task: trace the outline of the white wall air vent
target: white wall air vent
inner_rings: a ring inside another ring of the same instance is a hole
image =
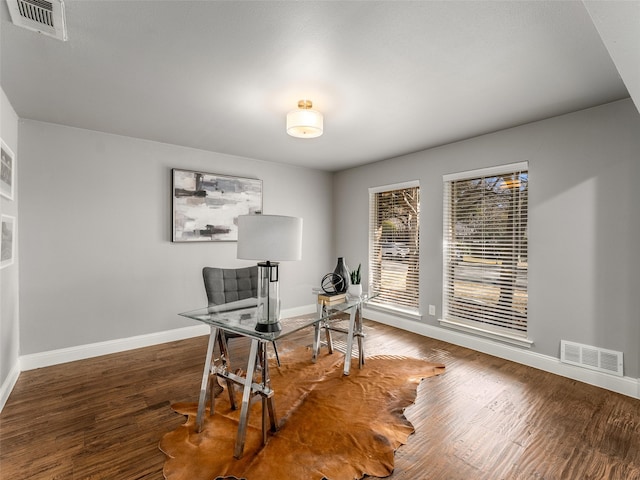
[[[12,21],[15,25],[35,31],[65,41],[67,40],[67,35],[65,13],[63,0],[6,0],[10,11]]]
[[[623,353],[567,341],[561,339],[561,361],[567,363],[602,372],[623,376]]]

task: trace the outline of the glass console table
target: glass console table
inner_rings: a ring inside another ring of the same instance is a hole
[[[319,304],[317,317],[305,319],[284,319],[280,321],[282,328],[279,332],[256,332],[257,317],[256,312],[257,299],[252,298],[215,306],[211,306],[178,314],[184,317],[207,324],[210,328],[210,332],[199,398],[196,422],[198,433],[202,428],[203,418],[206,407],[207,395],[210,378],[220,377],[226,382],[231,408],[236,409],[234,384],[242,386],[242,398],[241,409],[234,453],[234,457],[239,458],[243,455],[251,395],[256,394],[262,395],[262,421],[263,443],[267,440],[267,422],[272,432],[277,431],[277,422],[266,352],[266,345],[284,338],[293,333],[310,326],[314,326],[314,345],[312,361],[316,359],[318,354],[321,328],[327,328],[327,323],[331,317],[344,312],[350,313],[347,347],[345,354],[344,374],[348,376],[351,357],[351,351],[354,337],[361,333],[362,306],[373,296],[364,295],[359,298],[346,298],[344,302],[323,309]],[[232,372],[228,360],[228,353],[224,331],[246,337],[252,340],[244,377]],[[219,346],[220,358],[217,362],[213,355],[215,344]],[[214,396],[212,393],[210,415],[214,414]],[[259,382],[254,380],[254,375],[258,369],[261,373]],[[361,360],[360,364],[362,368],[363,356],[362,344],[359,343]],[[257,369],[257,362],[261,368]],[[361,341],[361,335],[357,339]]]

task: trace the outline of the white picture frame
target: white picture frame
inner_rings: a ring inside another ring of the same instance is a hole
[[[10,266],[14,263],[15,254],[16,232],[16,218],[9,215],[2,214],[1,217],[0,254],[0,269]]]
[[[0,194],[10,200],[14,200],[15,184],[15,179],[16,159],[14,153],[2,139],[0,139]]]

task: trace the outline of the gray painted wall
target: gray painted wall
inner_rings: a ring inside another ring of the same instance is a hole
[[[334,180],[336,249],[351,263],[367,263],[368,233],[368,188],[418,179],[421,186],[421,299],[422,321],[439,328],[437,317],[427,315],[429,303],[436,305],[439,317],[442,305],[442,174],[528,160],[530,173],[529,276],[529,329],[533,352],[559,358],[560,339],[564,339],[624,352],[625,376],[640,377],[640,257],[637,246],[640,235],[640,115],[629,99],[381,162],[337,173]]]
[[[335,260],[331,254],[331,210],[320,207],[331,203],[332,175],[325,172],[294,167],[33,121],[22,121],[20,128],[21,239],[20,318],[22,355],[169,330],[196,324],[180,317],[176,313],[204,305],[206,301],[201,274],[202,266],[237,267],[256,263],[236,259],[236,243],[173,244],[170,240],[171,218],[171,167],[263,179],[263,209],[265,213],[299,216],[303,218],[303,260],[299,262],[282,262],[280,272],[283,309],[312,304],[311,288],[317,284],[323,273],[333,268]]]
[[[282,264],[282,292],[284,309],[311,304],[310,288],[335,265],[335,255],[344,256],[350,264],[367,263],[368,187],[418,179],[422,185],[421,262],[422,321],[439,328],[436,317],[426,316],[427,304],[435,304],[441,314],[442,278],[442,174],[525,160],[530,164],[530,334],[535,352],[558,358],[560,338],[625,352],[625,376],[639,377],[640,309],[640,261],[635,244],[640,235],[640,189],[636,188],[640,175],[640,116],[630,100],[626,100],[334,174],[321,172],[32,121],[20,121],[19,149],[20,185],[19,216],[20,243],[20,354],[24,355],[193,325],[175,314],[205,301],[199,269],[204,265],[239,266],[252,263],[235,259],[235,243],[175,244],[170,243],[170,169],[176,167],[264,179],[264,212],[297,215],[305,219],[303,261]],[[17,300],[17,267],[14,281],[7,283],[8,268],[2,271],[2,381],[17,357],[17,306],[13,303],[10,317],[5,314],[7,297]],[[18,137],[18,120],[3,96],[2,135]],[[5,135],[8,114],[14,133]],[[18,207],[7,202],[2,201],[2,209]]]
[[[14,264],[0,270],[0,386],[4,385],[12,369],[17,367],[19,351],[19,329],[18,292],[19,276],[18,245],[16,245]],[[16,158],[16,165],[20,162],[18,147],[18,118],[3,90],[0,87],[0,136],[13,152]],[[18,215],[18,197],[19,191],[17,186],[19,170],[16,169],[14,180],[16,182],[13,202],[0,195],[0,213],[16,217],[16,226],[19,234],[20,224],[20,219]],[[4,402],[0,401],[0,410]]]

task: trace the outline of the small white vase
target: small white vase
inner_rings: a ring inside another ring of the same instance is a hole
[[[358,298],[361,297],[362,293],[362,285],[360,284],[350,284],[348,287],[348,292],[349,296]]]

